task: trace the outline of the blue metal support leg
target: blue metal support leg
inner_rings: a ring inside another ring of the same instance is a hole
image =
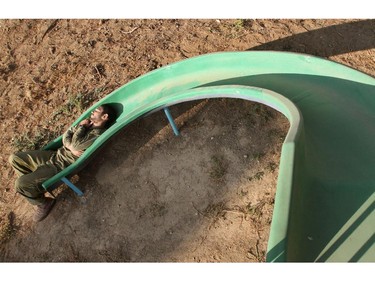
[[[164,111],[173,130],[175,135],[178,136],[180,135],[179,131],[176,125],[170,112],[168,107],[167,107],[163,109],[165,110]]]
[[[65,177],[64,177],[60,179],[62,180],[61,181],[63,182],[76,193],[77,193],[78,196],[83,196],[83,192],[71,182]]]

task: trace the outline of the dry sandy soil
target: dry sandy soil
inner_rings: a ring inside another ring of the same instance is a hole
[[[33,207],[15,193],[13,187],[15,176],[6,160],[13,151],[39,148],[61,133],[89,106],[125,83],[156,68],[190,57],[220,51],[273,50],[307,53],[330,59],[375,76],[375,20],[340,19],[217,20],[0,20],[0,113],[1,123],[0,148],[1,179],[0,192],[0,261],[72,261],[233,262],[264,262],[274,202],[281,145],[289,127],[287,119],[279,113],[263,105],[239,100],[220,99],[199,101],[172,106],[171,110],[182,134],[176,138],[161,111],[133,123],[112,139],[99,156],[72,180],[86,193],[81,199],[65,186],[58,187],[56,206],[45,220],[37,224],[32,222]]]

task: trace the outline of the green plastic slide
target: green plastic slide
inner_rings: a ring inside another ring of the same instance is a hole
[[[216,53],[195,57],[154,70],[122,86],[91,107],[76,120],[75,124],[88,117],[93,109],[104,103],[111,103],[116,106],[119,116],[114,124],[72,165],[44,183],[46,189],[82,168],[106,141],[131,122],[144,115],[167,106],[186,101],[216,97],[240,98],[266,104],[281,112],[289,119],[291,126],[283,144],[275,202],[267,253],[267,261],[355,261],[375,261],[375,131],[375,78],[335,62],[308,55],[282,52],[250,51]],[[48,145],[46,149],[61,147],[61,136]]]

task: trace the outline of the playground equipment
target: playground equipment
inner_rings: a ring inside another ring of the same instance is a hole
[[[224,52],[200,56],[171,64],[148,73],[122,86],[91,107],[76,120],[73,125],[88,117],[93,109],[104,103],[111,103],[116,106],[118,113],[117,121],[73,164],[42,184],[46,190],[52,190],[56,183],[63,181],[79,194],[79,189],[69,182],[68,177],[81,169],[107,140],[131,122],[149,113],[186,101],[218,97],[239,98],[264,103],[283,113],[289,120],[291,125],[282,148],[275,203],[267,252],[267,261],[375,261],[375,144],[375,78],[340,64],[309,55],[283,52],[252,51],[248,52]],[[61,146],[61,136],[47,145],[44,149],[55,149]]]

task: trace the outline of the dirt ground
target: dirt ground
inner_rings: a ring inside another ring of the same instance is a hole
[[[1,179],[0,192],[0,261],[7,262],[15,261],[168,262],[264,262],[274,202],[281,145],[289,127],[287,119],[279,113],[263,105],[239,100],[223,99],[204,100],[176,105],[170,108],[181,133],[179,137],[175,136],[161,111],[133,123],[112,139],[99,156],[72,179],[85,193],[81,199],[63,184],[57,191],[57,204],[45,221],[36,224],[32,222],[33,207],[14,192],[15,175],[8,164],[8,157],[13,151],[39,148],[60,134],[89,106],[122,85],[143,74],[165,65],[198,55],[221,51],[276,50],[306,53],[330,59],[375,76],[375,20],[355,19],[266,19],[144,20],[4,20],[0,21],[0,113],[1,123],[0,148]]]

